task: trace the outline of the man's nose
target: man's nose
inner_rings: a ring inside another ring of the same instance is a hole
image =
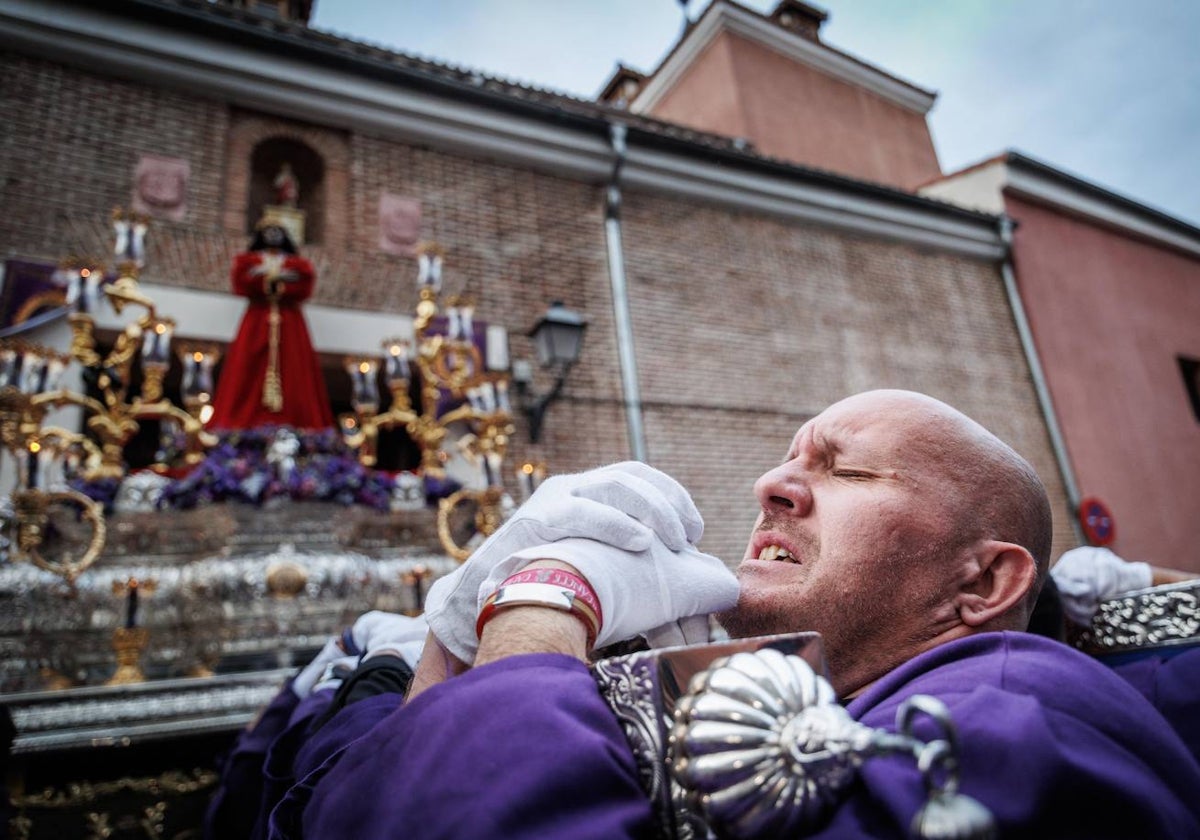
[[[804,472],[795,466],[789,469],[789,465],[785,464],[767,472],[757,480],[754,487],[756,496],[764,512],[805,516],[811,511],[812,505],[811,487]]]

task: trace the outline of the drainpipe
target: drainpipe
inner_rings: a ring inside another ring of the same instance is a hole
[[[1069,518],[1077,541],[1081,544],[1086,543],[1079,520],[1080,496],[1072,467],[1068,455],[1025,312],[1016,284],[1012,261],[1013,221],[1008,215],[1000,215],[999,232],[1004,248],[1004,257],[1001,264],[1001,271],[1007,296],[1021,343],[1029,368],[1043,417],[1049,434],[1053,452],[1062,476],[1070,510]]]
[[[607,252],[620,366],[626,414],[628,435],[634,460],[647,461],[641,401],[624,263],[620,214],[622,197],[619,179],[626,157],[626,143],[627,127],[620,123],[610,123],[610,142],[614,157],[613,167],[607,190],[605,221]]]

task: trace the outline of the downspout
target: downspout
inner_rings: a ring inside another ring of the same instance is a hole
[[[614,157],[613,167],[607,190],[605,221],[607,252],[620,366],[629,440],[634,460],[646,462],[647,458],[640,393],[624,263],[620,214],[622,195],[619,178],[626,159],[626,125],[619,123],[610,123],[610,142]]]
[[[1006,293],[1020,340],[1029,368],[1041,410],[1049,435],[1054,455],[1062,477],[1070,510],[1069,519],[1077,541],[1081,544],[1086,543],[1079,520],[1080,497],[1076,481],[1050,395],[1015,279],[1012,262],[1013,222],[1009,216],[1001,215],[999,222],[999,232],[1004,248],[1001,270]]]

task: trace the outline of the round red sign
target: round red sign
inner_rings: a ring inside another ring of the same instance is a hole
[[[1095,497],[1088,497],[1081,501],[1079,511],[1079,518],[1085,537],[1092,546],[1106,546],[1112,543],[1115,538],[1115,520],[1111,512],[1105,504]]]

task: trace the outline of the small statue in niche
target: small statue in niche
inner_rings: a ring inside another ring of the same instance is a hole
[[[299,197],[299,183],[290,164],[285,162],[281,166],[279,171],[272,183],[274,190],[274,205],[283,207],[297,208]]]

